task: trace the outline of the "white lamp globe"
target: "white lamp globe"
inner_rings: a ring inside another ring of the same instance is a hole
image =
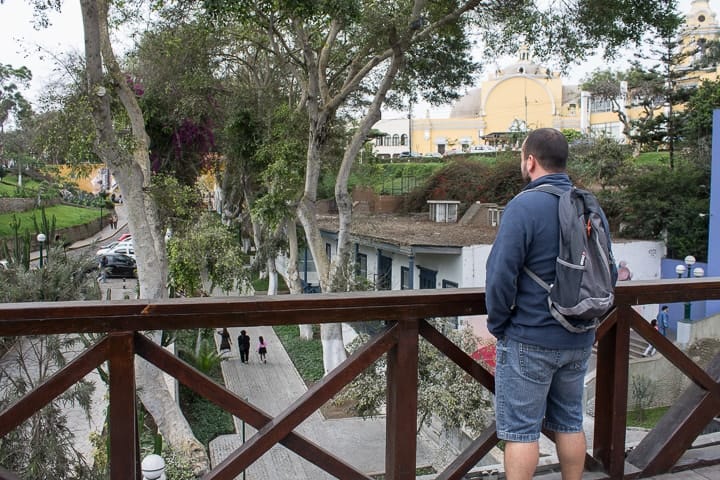
[[[141,463],[141,470],[144,480],[166,480],[165,471],[165,460],[160,456],[152,453],[144,458]]]

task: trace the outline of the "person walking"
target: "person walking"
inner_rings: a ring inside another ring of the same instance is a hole
[[[228,355],[231,351],[231,337],[229,331],[225,328],[221,329],[223,330],[216,332],[220,335],[221,339],[219,350],[221,356]]]
[[[247,335],[245,330],[241,330],[240,334],[238,337],[238,347],[240,352],[241,362],[247,364],[249,360],[250,342],[250,337]]]
[[[669,313],[668,315],[669,308],[667,305],[663,305],[657,317],[657,329],[663,336],[667,337],[668,330],[669,324]]]
[[[655,347],[650,343],[648,343],[648,344],[642,355],[644,357],[655,355],[656,351]],[[657,332],[658,328],[658,322],[655,318],[651,321],[651,325]]]
[[[543,191],[532,191],[519,194],[508,203],[486,265],[486,300],[488,329],[497,338],[495,385],[496,430],[498,438],[505,441],[504,462],[507,480],[528,480],[533,477],[539,458],[539,437],[542,426],[555,433],[555,441],[563,480],[580,480],[583,474],[587,443],[583,429],[583,401],[584,379],[596,332],[573,333],[565,329],[550,313],[547,292],[526,273],[525,267],[549,284],[554,281],[559,245],[558,197]],[[524,180],[528,181],[526,191],[547,183],[565,191],[573,186],[566,170],[569,146],[563,134],[556,129],[542,128],[531,132],[522,145],[520,169]],[[617,268],[612,264],[612,282],[617,280]],[[607,231],[607,218],[601,215]]]
[[[267,347],[263,337],[259,336],[258,354],[259,354],[260,359],[263,363],[267,363],[266,358],[267,351]]]

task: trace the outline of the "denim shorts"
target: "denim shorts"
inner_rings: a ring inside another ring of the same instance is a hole
[[[553,349],[521,343],[507,338],[502,338],[497,341],[495,383],[496,393],[495,400],[497,435],[502,440],[517,442],[533,442],[538,440],[543,425],[550,430],[561,433],[574,433],[583,431],[583,407],[582,403],[585,375],[592,347],[576,349]]]

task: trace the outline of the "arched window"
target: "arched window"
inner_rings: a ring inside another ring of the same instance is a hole
[[[385,137],[379,136],[375,138],[376,146],[383,146],[383,138]]]
[[[392,138],[392,146],[399,146],[400,144],[400,138],[398,134],[394,134]]]
[[[391,136],[389,135],[385,135],[384,140],[384,145],[386,146],[390,146],[392,145],[391,140]]]
[[[400,138],[400,142],[401,146],[405,146],[408,145],[408,135],[406,134],[402,134]]]

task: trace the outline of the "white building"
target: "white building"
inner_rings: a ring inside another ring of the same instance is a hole
[[[457,202],[434,202],[434,219],[429,213],[406,216],[392,214],[354,215],[351,230],[351,238],[355,246],[355,256],[358,273],[378,290],[387,290],[484,287],[486,274],[485,267],[503,210],[496,204],[475,204],[456,222],[451,212],[437,213],[443,203],[447,209],[457,208]],[[661,261],[665,254],[665,247],[662,241],[615,240],[613,246],[616,262],[625,261],[632,272],[632,280],[660,279]],[[337,216],[326,215],[319,218],[327,253],[332,257],[337,253]],[[300,275],[311,285],[317,285],[318,281],[310,259],[307,271],[299,264]],[[477,334],[481,336],[486,332],[483,317],[463,319],[459,324],[472,323]],[[657,305],[637,308],[644,318],[651,319],[657,314]]]

